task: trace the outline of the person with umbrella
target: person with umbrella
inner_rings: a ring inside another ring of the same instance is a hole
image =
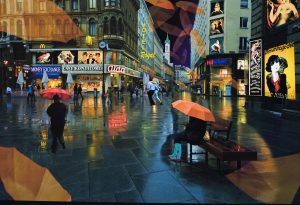
[[[65,144],[63,136],[63,132],[65,124],[65,119],[67,112],[67,108],[65,104],[60,102],[59,100],[60,100],[59,96],[56,93],[53,97],[54,103],[53,103],[48,107],[47,112],[51,119],[51,123],[50,128],[52,134],[53,140],[51,148],[52,153],[56,153],[57,145],[57,139],[58,139],[64,150],[65,148]]]
[[[172,103],[173,108],[174,108],[185,114],[189,116],[189,121],[186,126],[185,130],[179,133],[173,134],[171,135],[172,141],[172,145],[173,153],[169,156],[169,160],[176,161],[180,162],[181,160],[182,151],[181,142],[185,141],[189,143],[196,144],[200,144],[204,141],[203,137],[204,137],[206,131],[207,121],[215,121],[215,118],[211,111],[205,107],[193,102],[181,100],[178,100]]]

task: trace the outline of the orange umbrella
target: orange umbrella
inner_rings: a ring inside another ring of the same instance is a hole
[[[28,41],[57,41],[66,43],[72,39],[85,35],[78,27],[71,17],[61,8],[52,1],[48,0],[44,1],[36,0],[27,0],[23,2],[22,11],[18,11],[17,7],[10,3],[8,5],[4,4],[0,5],[4,7],[5,12],[0,12],[0,18],[2,22],[0,22],[0,32],[5,32],[9,34],[9,35],[13,35]],[[14,24],[10,23],[12,22],[17,22]]]
[[[206,121],[210,121],[214,122],[215,120],[215,118],[213,114],[210,110],[205,107],[198,104],[190,101],[178,100],[172,103],[173,108],[174,108],[187,115],[193,117]]]
[[[71,98],[71,94],[67,91],[60,88],[52,88],[48,89],[40,93],[41,96],[46,99],[52,100],[54,95],[58,95],[61,100],[69,100]]]
[[[69,193],[58,183],[49,170],[37,164],[17,150],[16,148],[10,148],[0,147],[0,177],[3,183],[4,187],[7,192],[14,200],[31,201],[71,201],[71,197]]]

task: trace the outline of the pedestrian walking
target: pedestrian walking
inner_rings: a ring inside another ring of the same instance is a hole
[[[32,104],[33,102],[33,87],[30,83],[30,85],[28,85],[27,92],[27,103],[29,103],[29,97]]]
[[[160,99],[158,95],[160,88],[160,87],[157,82],[154,82],[155,92],[154,90],[153,99],[156,103],[157,100],[162,106],[162,101]]]
[[[10,98],[12,94],[12,90],[8,85],[6,88],[6,94],[8,98]]]
[[[155,87],[152,81],[150,81],[146,84],[148,85],[146,87],[147,93],[149,100],[151,106],[155,105],[155,103],[153,99],[153,95],[155,91]]]
[[[54,103],[53,103],[49,106],[47,110],[47,114],[50,116],[51,120],[50,130],[52,135],[53,143],[52,141],[51,151],[54,153],[56,153],[58,143],[57,140],[59,140],[60,144],[61,144],[63,149],[65,149],[65,144],[63,136],[63,132],[65,124],[65,120],[67,112],[67,110],[66,105],[60,102],[59,99],[60,99],[58,95],[54,95],[53,97]]]
[[[73,89],[74,93],[73,100],[76,100],[77,99],[78,91],[78,86],[76,82]]]
[[[84,98],[82,94],[82,89],[81,84],[79,84],[78,91],[77,97],[78,96],[80,95],[83,101]]]
[[[39,94],[40,92],[40,90],[41,88],[39,84],[37,84],[37,89]]]

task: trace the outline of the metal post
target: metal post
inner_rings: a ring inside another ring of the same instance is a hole
[[[105,96],[105,79],[104,72],[105,66],[104,68],[105,64],[105,49],[102,49],[103,54],[103,58],[102,62],[103,66],[102,75],[103,79],[102,88],[102,97],[104,100]]]

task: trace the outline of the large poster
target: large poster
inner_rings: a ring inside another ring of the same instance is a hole
[[[220,2],[212,2],[211,5],[211,16],[214,16],[224,14],[224,5],[223,1],[218,1]]]
[[[102,52],[100,51],[78,51],[78,64],[102,64]]]
[[[262,41],[263,40],[260,39],[256,40],[250,41],[249,62],[249,96],[262,96]]]
[[[265,0],[266,3],[268,28],[271,29],[275,29],[295,20],[299,18],[299,14],[297,10],[297,0]]]
[[[77,51],[73,51],[65,50],[63,51],[61,51],[55,52],[54,57],[55,55],[54,59],[54,63],[61,64],[77,64]]]
[[[223,53],[223,37],[218,37],[220,38],[216,38],[210,39],[210,54],[216,54]]]
[[[52,53],[50,52],[38,52],[40,53],[36,53],[36,63],[39,64],[52,64]]]
[[[265,96],[269,96],[278,99],[289,99],[296,100],[295,91],[295,62],[294,43],[289,43],[287,44],[281,45],[277,47],[271,48],[265,51]]]
[[[210,35],[212,35],[223,34],[224,32],[223,28],[225,27],[223,27],[224,23],[224,18],[220,18],[212,20],[210,22]]]

